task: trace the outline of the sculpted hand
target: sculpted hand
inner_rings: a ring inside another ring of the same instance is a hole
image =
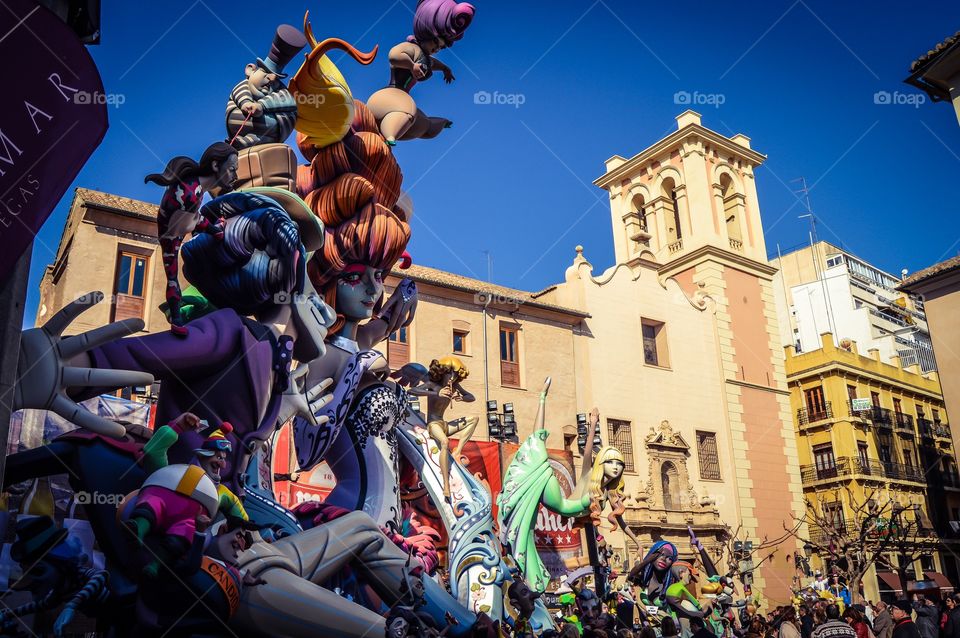
[[[308,364],[301,364],[291,373],[287,391],[281,396],[281,404],[278,422],[282,424],[296,416],[301,416],[314,426],[322,425],[330,420],[326,415],[319,415],[320,411],[333,400],[333,394],[324,392],[334,383],[332,378],[325,379],[308,390],[304,387],[309,369]]]
[[[14,394],[14,410],[30,408],[52,411],[79,426],[106,436],[122,438],[126,432],[123,426],[91,413],[68,397],[67,388],[115,388],[150,385],[155,380],[151,374],[139,371],[91,368],[86,365],[70,365],[72,361],[89,350],[144,329],[144,322],[140,319],[128,319],[103,326],[76,336],[62,337],[63,332],[82,312],[103,300],[103,292],[92,292],[70,303],[52,317],[43,327],[26,330],[22,333],[16,386]]]
[[[418,63],[413,64],[412,73],[416,80],[421,80],[425,78],[427,74],[427,68],[424,64]]]
[[[64,631],[66,627],[73,619],[75,612],[73,608],[67,607],[60,613],[55,622],[54,627],[54,634],[59,637],[64,635]]]
[[[413,321],[418,302],[418,294],[416,286],[412,280],[404,279],[399,284],[378,314],[378,317],[386,326],[379,322],[371,321],[360,327],[358,334],[358,342],[362,348],[369,349],[400,328],[407,326]]]
[[[444,77],[444,81],[449,84],[455,80],[455,78],[451,70],[446,68],[443,72]]]

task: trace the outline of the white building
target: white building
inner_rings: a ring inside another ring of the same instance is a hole
[[[821,348],[820,335],[827,332],[836,335],[838,344],[856,343],[859,352],[865,353],[876,348],[882,361],[892,362],[904,367],[917,364],[922,372],[936,369],[923,306],[919,300],[896,290],[900,279],[827,242],[822,242],[786,253],[770,262],[779,270],[774,287],[783,344],[793,344],[798,353]]]

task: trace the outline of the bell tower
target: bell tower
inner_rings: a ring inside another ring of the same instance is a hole
[[[738,134],[728,138],[701,126],[701,115],[689,110],[677,116],[678,130],[629,159],[615,155],[606,162],[607,172],[594,183],[610,192],[613,231],[617,262],[623,264],[642,257],[664,265],[707,246],[766,263],[766,255],[753,172],[766,158],[752,149],[748,137]]]
[[[751,148],[749,138],[741,134],[726,137],[701,125],[701,115],[689,110],[677,116],[677,130],[630,158],[615,156],[606,161],[606,173],[593,182],[609,192],[617,264],[629,267],[638,278],[651,269],[665,290],[672,279],[695,305],[712,315],[712,347],[704,349],[697,364],[705,371],[709,365],[721,381],[723,422],[712,425],[729,433],[729,454],[735,466],[735,475],[729,477],[745,539],[779,538],[803,516],[804,507],[798,455],[773,292],[774,269],[768,263],[753,172],[767,158]],[[756,570],[754,587],[769,601],[780,605],[789,601],[794,568],[783,561],[768,561]],[[789,540],[782,543],[783,556],[794,553]],[[688,393],[702,391],[690,386]]]

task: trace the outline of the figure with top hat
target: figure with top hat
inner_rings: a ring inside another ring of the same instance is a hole
[[[257,58],[255,62],[245,65],[245,77],[232,89],[226,111],[226,126],[233,147],[239,150],[262,144],[283,143],[293,130],[296,122],[297,110],[296,100],[283,81],[288,76],[284,71],[285,66],[307,45],[306,35],[291,25],[280,25],[277,30],[269,53],[266,59]]]

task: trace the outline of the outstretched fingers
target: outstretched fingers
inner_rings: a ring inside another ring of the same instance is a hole
[[[116,388],[132,386],[143,386],[150,385],[155,381],[151,373],[118,369],[104,369],[67,366],[63,370],[62,387],[101,387]]]
[[[42,328],[50,335],[59,336],[81,313],[103,300],[103,293],[99,291],[94,291],[88,293],[69,303],[54,315]]]
[[[60,347],[61,357],[68,359],[89,350],[140,331],[144,328],[144,320],[137,318],[130,318],[118,322],[114,322],[63,340]]]
[[[54,400],[50,410],[80,427],[108,437],[120,439],[124,436],[126,431],[122,425],[97,416],[63,395],[58,395]]]
[[[324,393],[324,391],[332,385],[334,380],[331,378],[327,378],[322,381],[311,389],[306,392],[306,397],[308,402],[313,402]]]

